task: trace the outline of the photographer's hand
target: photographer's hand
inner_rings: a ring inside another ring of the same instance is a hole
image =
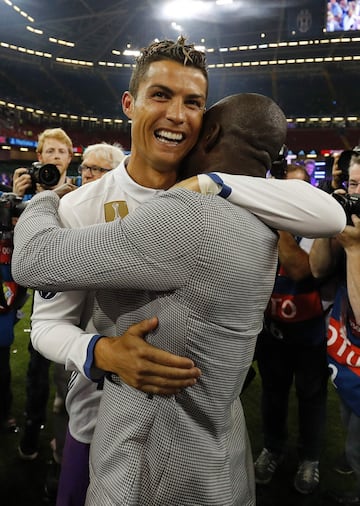
[[[345,250],[347,254],[357,253],[360,257],[360,218],[356,215],[352,215],[351,218],[354,225],[347,225],[342,233],[336,236],[338,241]]]
[[[26,168],[20,167],[22,168],[18,168],[14,171],[13,180],[13,192],[18,196],[22,198],[25,194],[27,189],[32,186],[31,185],[31,177]]]
[[[334,162],[333,161],[332,173],[332,177],[331,186],[333,190],[338,190],[336,189],[342,188],[342,178],[341,180],[342,172],[340,168],[339,170],[338,162],[340,155],[341,154],[338,154],[333,156]]]

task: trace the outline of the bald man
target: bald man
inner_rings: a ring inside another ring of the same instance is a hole
[[[176,354],[191,358],[202,374],[195,385],[168,396],[150,395],[126,385],[117,374],[116,339],[101,336],[94,345],[91,360],[93,377],[107,371],[98,421],[92,445],[90,466],[91,480],[87,498],[87,504],[188,505],[255,505],[253,465],[239,394],[252,360],[257,335],[261,329],[263,314],[273,287],[277,262],[277,234],[252,214],[216,196],[203,195],[180,188],[155,197],[122,220],[85,229],[67,230],[58,228],[56,213],[59,197],[49,192],[32,200],[20,219],[15,238],[14,277],[23,283],[52,290],[95,289],[100,318],[111,318],[121,293],[130,288],[139,292],[139,304],[132,300],[130,313],[122,314],[117,310],[116,330],[119,336],[132,322],[149,319],[127,332],[147,335],[147,342]],[[243,191],[263,215],[270,214],[269,221],[279,220],[277,228],[284,228],[285,224],[306,228],[303,222],[308,211],[294,208],[288,203],[300,194],[310,200],[315,195],[316,204],[309,212],[318,216],[308,227],[309,233],[325,233],[319,229],[329,223],[329,212],[334,218],[329,234],[346,226],[341,208],[334,199],[312,187],[309,194],[301,185],[292,186],[290,181],[271,182],[262,179],[280,150],[286,135],[286,119],[274,101],[260,95],[247,94],[228,97],[211,108],[205,115],[203,132],[183,171],[191,175],[189,167],[197,168],[193,172],[231,167],[230,172],[251,175],[241,180]],[[233,177],[214,174],[210,184],[220,185],[223,194],[231,194],[231,188],[221,181],[233,181]],[[70,265],[75,250],[86,270]],[[275,183],[282,188],[274,192]]]

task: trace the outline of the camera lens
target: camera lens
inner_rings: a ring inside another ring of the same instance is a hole
[[[60,178],[60,174],[56,166],[57,165],[49,164],[45,164],[39,169],[38,176],[39,183],[45,186],[49,186],[50,187],[54,186],[58,183]]]
[[[33,170],[33,175],[35,182],[40,184],[46,187],[52,187],[58,184],[60,177],[60,173],[56,165],[52,164],[45,164],[43,165],[39,162],[35,162],[32,164]]]

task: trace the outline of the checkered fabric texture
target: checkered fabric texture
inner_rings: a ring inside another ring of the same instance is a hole
[[[171,191],[149,201],[125,218],[106,225],[97,225],[81,230],[54,229],[45,236],[38,232],[38,238],[33,240],[33,270],[48,290],[60,289],[95,288],[97,309],[94,319],[95,327],[101,328],[102,320],[114,320],[118,336],[132,323],[154,315],[159,317],[159,328],[147,338],[153,344],[177,354],[190,357],[203,372],[198,384],[172,397],[149,396],[126,385],[114,374],[106,379],[91,454],[91,483],[87,500],[88,505],[175,506],[249,506],[255,504],[252,456],[239,394],[253,356],[256,338],[262,326],[262,317],[273,287],[277,258],[277,238],[273,232],[250,213],[217,197],[204,196],[180,189]],[[36,197],[42,219],[36,228],[48,229],[56,225],[53,209],[56,198]],[[36,215],[36,206],[32,206],[32,216]],[[47,217],[42,216],[44,209],[48,209]],[[83,272],[79,265],[87,266]]]

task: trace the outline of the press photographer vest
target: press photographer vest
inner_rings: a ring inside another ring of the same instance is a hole
[[[316,279],[309,275],[305,280],[295,281],[290,278],[283,267],[279,263],[273,291],[264,316],[264,324],[266,329],[272,336],[282,340],[287,340],[296,341],[305,345],[317,345],[325,342],[326,335],[325,318],[325,313],[321,297],[320,284]],[[299,245],[301,238],[296,238]]]

